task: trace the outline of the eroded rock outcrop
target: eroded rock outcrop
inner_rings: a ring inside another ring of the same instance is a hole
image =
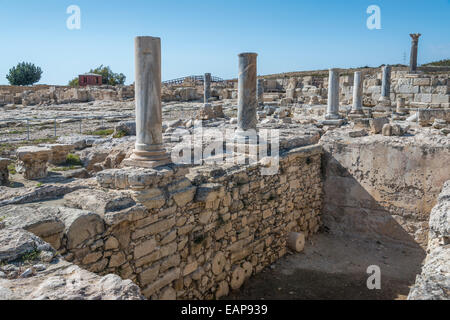
[[[450,181],[447,181],[444,185],[443,189],[439,197],[436,206],[431,210],[429,226],[430,224],[428,254],[423,265],[421,274],[417,275],[416,282],[409,294],[408,299],[413,300],[446,300],[450,299]]]

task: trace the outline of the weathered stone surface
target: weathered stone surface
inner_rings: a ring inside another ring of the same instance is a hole
[[[70,249],[75,248],[81,244],[85,241],[103,232],[105,227],[103,219],[97,214],[87,211],[75,209],[65,208],[61,213],[61,219],[65,225],[65,233],[67,237],[67,247]]]
[[[52,153],[51,149],[43,147],[29,146],[21,147],[16,150],[16,154],[18,158],[17,171],[23,173],[25,178],[30,180],[42,178],[46,177],[47,173],[47,162],[51,157]]]
[[[450,297],[450,249],[449,245],[450,227],[450,180],[445,183],[436,205],[432,210],[430,216],[430,227],[428,247],[428,253],[423,265],[421,274],[417,275],[415,284],[411,289],[407,299],[414,300],[448,300]]]

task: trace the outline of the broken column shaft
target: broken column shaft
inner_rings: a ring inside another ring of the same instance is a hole
[[[239,59],[238,91],[238,132],[252,129],[256,130],[257,120],[256,112],[257,108],[257,55],[256,53],[242,53],[238,55]]]

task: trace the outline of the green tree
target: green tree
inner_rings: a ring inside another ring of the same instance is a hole
[[[37,82],[41,79],[42,71],[40,67],[38,67],[31,63],[22,62],[16,66],[10,69],[8,74],[6,77],[11,85],[18,85],[22,86],[31,85]]]
[[[69,81],[68,85],[71,87],[78,87],[79,85],[79,78],[77,77],[75,78],[70,81]]]
[[[122,85],[125,83],[126,77],[123,73],[114,73],[109,66],[104,66],[102,65],[94,69],[92,69],[88,72],[98,74],[102,76],[102,82],[103,84],[114,85]]]

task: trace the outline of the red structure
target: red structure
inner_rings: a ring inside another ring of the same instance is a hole
[[[89,73],[85,74],[79,75],[79,86],[83,86],[94,85],[92,86],[98,85],[102,85],[102,76],[97,74],[92,73]]]

